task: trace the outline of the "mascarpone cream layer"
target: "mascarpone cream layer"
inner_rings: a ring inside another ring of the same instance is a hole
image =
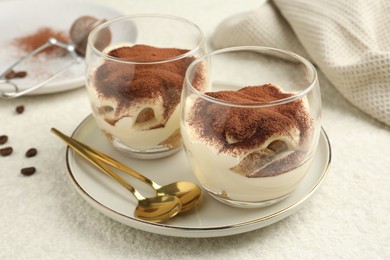
[[[118,111],[118,102],[112,98],[99,97],[93,86],[87,87],[89,97],[91,101],[94,116],[99,127],[107,133],[120,140],[123,144],[135,149],[145,150],[155,147],[167,139],[178,129],[179,123],[179,107],[178,105],[164,126],[160,127],[163,116],[163,108],[161,99],[145,100],[142,102],[138,102],[132,106]],[[152,119],[145,122],[135,122],[140,112],[146,108],[151,108],[154,112],[155,117]],[[102,113],[102,109],[107,112]],[[153,127],[160,126],[157,128]]]

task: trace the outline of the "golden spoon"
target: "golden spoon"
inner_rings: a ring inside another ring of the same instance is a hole
[[[167,185],[161,186],[155,182],[123,164],[108,156],[72,138],[65,135],[56,129],[52,128],[52,132],[59,136],[66,142],[69,144],[76,144],[87,150],[90,155],[120,170],[130,175],[151,186],[155,190],[157,195],[169,195],[174,196],[179,198],[182,204],[180,212],[185,212],[191,209],[197,205],[201,196],[201,188],[197,185],[195,183],[184,181],[175,182]]]
[[[138,204],[135,210],[134,215],[138,218],[149,221],[154,222],[163,222],[173,217],[179,213],[181,208],[181,203],[180,199],[174,196],[168,195],[157,195],[154,197],[145,198],[133,187],[113,171],[102,163],[97,160],[92,156],[89,153],[76,143],[69,143],[67,139],[69,138],[57,130],[52,127],[52,131],[58,136],[66,142],[69,146],[97,168],[113,178],[117,181],[124,187],[131,192],[138,201]]]

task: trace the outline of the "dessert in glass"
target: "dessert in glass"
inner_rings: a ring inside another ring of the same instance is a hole
[[[179,106],[185,72],[190,63],[206,51],[206,44],[202,33],[196,25],[184,19],[172,16],[162,15],[134,15],[119,18],[105,22],[94,29],[90,34],[88,39],[86,59],[87,66],[86,79],[87,92],[91,103],[93,114],[98,126],[105,134],[114,147],[130,157],[145,159],[150,159],[166,157],[180,150],[182,145],[179,127],[180,125]]]
[[[316,70],[309,61],[293,53],[270,48],[254,46],[245,46],[223,49],[207,54],[194,61],[187,70],[181,104],[181,130],[186,155],[193,172],[204,189],[221,202],[238,207],[261,207],[271,205],[285,198],[294,191],[309,170],[319,138],[321,115],[321,99]],[[201,81],[196,79],[200,72],[205,78]]]

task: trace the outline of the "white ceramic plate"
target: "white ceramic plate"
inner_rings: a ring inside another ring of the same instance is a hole
[[[323,182],[328,171],[331,159],[331,149],[329,141],[324,130],[322,130],[318,147],[311,167],[309,172],[295,191],[286,199],[269,207],[256,209],[244,209],[232,207],[218,202],[204,191],[201,200],[198,206],[189,212],[179,215],[167,222],[161,224],[148,222],[134,217],[135,201],[134,196],[113,180],[95,169],[72,150],[68,148],[66,155],[66,160],[71,181],[75,188],[84,199],[95,208],[104,214],[113,219],[129,226],[146,231],[165,235],[183,237],[214,237],[232,235],[258,229],[276,222],[290,215],[300,208],[315,192]],[[79,126],[73,134],[74,138],[124,163],[159,183],[164,185],[172,182],[184,180],[197,182],[188,165],[183,151],[167,158],[155,160],[138,160],[125,157],[111,147],[105,137],[98,128],[93,117],[89,115]],[[129,176],[121,174],[142,192],[149,192],[150,196],[154,194]]]
[[[1,26],[0,43],[0,75],[19,58],[23,54],[12,43],[13,39],[33,34],[39,29],[45,27],[51,28],[55,31],[64,31],[68,32],[73,22],[79,17],[84,15],[88,15],[104,19],[110,19],[122,16],[120,12],[103,6],[77,1],[30,0],[11,0],[7,1],[0,1],[0,22]],[[69,57],[65,56],[57,59],[41,57],[36,58],[32,61],[27,61],[20,66],[30,73],[25,79],[14,81],[18,86],[21,91],[30,87],[39,81],[46,78],[46,74],[51,75],[52,71],[62,66],[69,61]],[[78,65],[74,65],[62,75],[39,89],[29,94],[44,94],[58,92],[80,87],[84,85],[84,77],[85,65],[84,62]],[[6,84],[0,84],[0,88],[6,88]]]

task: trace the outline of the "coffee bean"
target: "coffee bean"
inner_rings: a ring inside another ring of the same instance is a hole
[[[9,71],[5,76],[5,78],[8,80],[15,78],[23,78],[27,76],[27,72],[25,71],[20,71],[16,72],[13,70]]]
[[[0,144],[5,144],[8,140],[8,136],[4,135],[1,135],[0,138]]]
[[[11,153],[12,155],[13,149],[12,147],[6,147],[1,149],[0,150],[0,155],[3,156],[9,156]]]
[[[22,168],[21,170],[21,174],[26,175],[24,176],[29,176],[35,173],[36,172],[36,168],[34,167],[25,167],[27,168]]]
[[[22,105],[16,107],[16,112],[20,114],[24,112],[24,106]]]
[[[28,150],[27,151],[25,155],[27,157],[34,157],[37,153],[37,149],[33,148],[31,148]]]
[[[25,71],[19,71],[15,73],[14,77],[17,78],[23,78],[27,76],[27,72]]]

